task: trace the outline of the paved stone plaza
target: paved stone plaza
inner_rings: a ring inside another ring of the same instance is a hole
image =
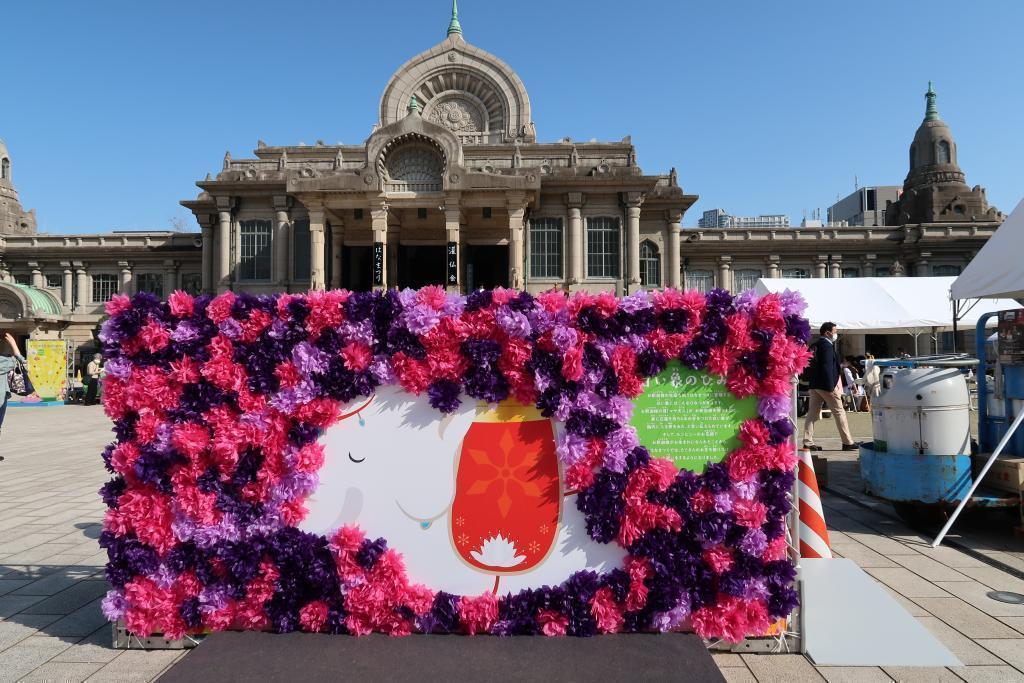
[[[0,681],[152,681],[185,653],[178,651],[122,651],[111,648],[111,629],[100,613],[99,602],[106,589],[103,573],[105,555],[96,545],[104,507],[95,491],[107,478],[98,455],[111,436],[108,422],[98,407],[71,406],[55,408],[15,408],[9,412],[0,451],[8,459],[0,465]],[[826,493],[823,498],[835,553],[854,560],[884,586],[966,664],[963,668],[947,669],[816,668],[801,655],[714,655],[728,681],[885,681],[1024,681],[1024,606],[995,603],[984,595],[991,590],[1024,591],[1024,581],[952,548],[929,549],[926,539],[894,519],[884,505],[872,510]],[[977,532],[969,524],[956,540],[1012,566],[1024,568],[1024,559],[1007,537]],[[870,504],[856,489],[856,473],[848,454],[825,452],[831,461],[832,487]],[[866,438],[870,427],[865,415],[854,415],[851,420],[855,436]],[[821,443],[827,448],[839,445],[823,425]]]

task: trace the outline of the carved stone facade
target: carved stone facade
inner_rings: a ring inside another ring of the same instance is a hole
[[[35,235],[33,214],[30,228],[0,223],[0,281],[48,292],[60,302],[63,331],[43,330],[21,309],[22,319],[10,320],[0,309],[0,328],[16,323],[20,334],[58,334],[87,342],[111,291],[155,290],[164,296],[176,288],[213,292],[231,290],[263,293],[333,287],[357,289],[445,284],[454,292],[501,285],[536,291],[552,289],[625,292],[669,286],[746,290],[760,277],[844,277],[949,275],[958,273],[996,230],[1004,215],[986,204],[983,188],[968,188],[956,161],[956,144],[934,110],[934,92],[913,144],[904,195],[891,214],[898,224],[880,227],[707,229],[682,228],[685,214],[698,197],[681,189],[677,172],[644,174],[630,138],[610,142],[538,141],[528,95],[520,78],[503,61],[465,42],[455,21],[444,41],[406,62],[390,79],[381,98],[380,120],[363,145],[270,146],[260,140],[251,158],[237,159],[226,153],[221,171],[198,182],[199,197],[181,202],[196,215],[202,233],[143,232],[88,235]],[[9,181],[3,198],[18,197]]]
[[[0,138],[0,234],[31,234],[36,232],[36,219],[34,210],[25,212],[20,203],[18,194],[13,182],[13,164],[9,153],[4,141]]]

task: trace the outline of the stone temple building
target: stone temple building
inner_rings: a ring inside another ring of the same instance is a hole
[[[452,291],[498,286],[543,290],[559,284],[573,289],[632,291],[645,286],[680,286],[679,241],[683,214],[698,197],[683,192],[674,173],[644,174],[629,138],[612,142],[539,142],[527,90],[518,75],[502,60],[466,42],[454,11],[445,40],[403,64],[384,87],[377,125],[362,145],[258,146],[252,159],[226,159],[217,177],[197,183],[202,192],[197,199],[184,202],[202,226],[204,243],[203,286],[220,291],[238,287],[259,292],[330,287],[364,289],[445,283]]]
[[[258,293],[340,287],[359,289],[444,284],[454,292],[501,285],[536,291],[551,289],[628,292],[663,287],[748,289],[761,277],[837,277],[958,275],[1005,217],[987,202],[983,187],[968,188],[949,127],[939,117],[934,91],[929,86],[925,116],[911,144],[909,170],[900,199],[888,208],[885,227],[806,227],[683,228],[684,215],[698,197],[683,191],[676,172],[645,174],[629,137],[612,142],[541,141],[525,85],[508,64],[466,41],[455,10],[443,41],[402,64],[383,88],[378,122],[362,145],[257,145],[252,158],[237,159],[226,153],[221,170],[198,183],[198,197],[181,202],[195,214],[202,233],[158,231],[82,235],[36,234],[33,213],[25,214],[16,200],[7,148],[0,147],[6,170],[0,189],[0,323],[26,337],[60,336],[88,346],[106,300],[117,292],[151,291],[164,296],[177,287],[195,292],[244,291]],[[908,342],[846,336],[845,353],[895,348]]]

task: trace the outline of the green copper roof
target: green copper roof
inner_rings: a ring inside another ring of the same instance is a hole
[[[462,35],[462,29],[458,17],[458,13],[457,0],[453,0],[452,14],[450,23],[447,31],[447,35],[458,34]]]
[[[29,299],[30,305],[38,314],[59,316],[63,314],[62,306],[55,296],[48,292],[26,285],[11,283],[4,283],[9,286],[13,286],[22,291],[25,296]]]
[[[926,112],[924,120],[927,121],[940,119],[936,104],[936,94],[933,88],[931,80],[929,82],[928,90],[926,94],[927,103]]]

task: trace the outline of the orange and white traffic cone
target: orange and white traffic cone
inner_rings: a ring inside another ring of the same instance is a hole
[[[799,523],[799,542],[800,556],[806,558],[832,558],[829,539],[811,454],[809,450],[801,449],[798,463]]]

